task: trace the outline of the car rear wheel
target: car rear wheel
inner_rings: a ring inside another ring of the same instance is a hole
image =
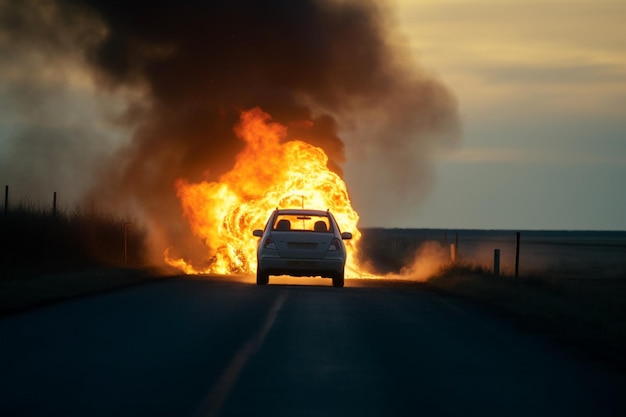
[[[332,283],[333,287],[337,287],[339,288],[344,287],[344,272],[342,271],[342,272],[337,274],[332,277]]]
[[[257,285],[267,285],[269,281],[269,276],[268,274],[258,270],[257,269],[256,280]]]

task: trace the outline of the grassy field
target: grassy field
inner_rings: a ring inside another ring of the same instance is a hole
[[[30,204],[19,204],[0,215],[0,315],[63,299],[133,284],[159,276],[144,266],[145,231],[135,224],[132,228],[123,225],[129,221],[115,215],[94,210],[53,211]]]

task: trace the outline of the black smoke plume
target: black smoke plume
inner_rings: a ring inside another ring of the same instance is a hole
[[[138,91],[122,118],[116,121],[131,129],[132,140],[113,154],[103,156],[94,167],[96,179],[84,198],[135,211],[151,225],[156,247],[192,245],[173,188],[174,179],[182,177],[191,181],[214,180],[232,166],[236,154],[244,146],[232,131],[241,110],[257,106],[272,115],[274,120],[289,126],[289,137],[303,139],[326,150],[332,169],[340,173],[346,157],[344,143],[340,138],[341,129],[359,131],[359,126],[373,126],[370,132],[354,139],[351,145],[376,161],[372,175],[395,184],[401,194],[427,174],[426,153],[440,142],[455,138],[457,119],[455,101],[444,85],[413,66],[395,31],[393,15],[381,2],[362,0],[207,0],[201,1],[53,0],[47,1],[5,1],[6,10],[17,10],[28,17],[24,4],[46,17],[44,6],[49,8],[48,33],[70,33],[57,39],[43,33],[36,42],[51,51],[70,47],[81,52],[103,92]],[[33,30],[26,18],[15,12],[7,30],[15,39]],[[96,29],[85,36],[85,25]]]

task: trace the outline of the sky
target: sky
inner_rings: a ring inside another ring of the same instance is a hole
[[[474,0],[402,0],[397,2],[399,22],[416,60],[445,83],[457,97],[461,118],[462,140],[454,150],[443,152],[435,156],[433,185],[427,196],[391,222],[400,227],[513,229],[626,230],[626,24],[626,3],[620,0]],[[379,224],[378,220],[363,217],[364,223]]]
[[[406,149],[416,154],[403,158],[404,148],[386,153],[382,164],[376,153],[402,144],[412,138],[381,142],[364,158],[361,137],[369,135],[367,119],[359,130],[339,117],[339,134],[345,143],[344,176],[361,226],[466,229],[626,230],[626,84],[626,3],[622,0],[397,0],[386,2],[392,12],[393,41],[426,81],[436,79],[456,101],[460,122],[460,138],[441,147],[420,138],[422,145]],[[129,103],[142,98],[142,87],[103,89],[93,76],[72,37],[60,30],[54,48],[31,47],[28,39],[11,38],[0,30],[0,166],[0,180],[12,184],[12,197],[46,202],[56,190],[62,202],[87,192],[94,181],[102,181],[94,167],[104,154],[115,161],[117,149],[128,145],[134,129],[120,120]],[[83,43],[95,42],[107,32],[100,21],[80,20],[68,22],[74,35],[84,29]],[[388,171],[396,158],[405,171],[402,188],[388,185]],[[44,175],[30,175],[36,166],[45,167]],[[21,140],[30,140],[28,148],[16,146]],[[167,55],[167,48],[147,52]],[[71,184],[71,188],[59,188],[59,184]],[[410,159],[416,167],[405,167]],[[428,117],[437,118],[435,110]]]

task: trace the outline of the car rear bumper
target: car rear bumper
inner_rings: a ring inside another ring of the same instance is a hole
[[[346,262],[341,259],[290,259],[268,258],[260,258],[258,261],[258,269],[269,275],[309,276],[319,276],[331,278],[336,275],[342,273]]]

